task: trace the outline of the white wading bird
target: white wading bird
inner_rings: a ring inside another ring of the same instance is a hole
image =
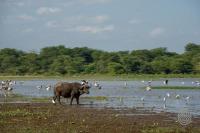
[[[170,97],[170,93],[168,93],[165,95],[169,98]]]
[[[164,96],[163,101],[166,102],[166,97],[165,98]]]
[[[146,89],[147,91],[151,91],[151,87],[149,86],[147,86]]]
[[[176,96],[176,99],[179,99],[180,97],[180,95],[178,93]]]
[[[94,82],[94,86],[98,88],[98,89],[102,89],[101,88],[100,84],[96,81]]]
[[[51,85],[50,85],[46,87],[46,89],[48,92],[51,88]]]
[[[127,82],[125,82],[124,85],[124,87],[127,87]]]

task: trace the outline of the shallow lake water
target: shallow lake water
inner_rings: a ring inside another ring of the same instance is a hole
[[[86,106],[95,107],[101,107],[126,108],[139,108],[148,109],[159,112],[162,111],[171,112],[175,112],[177,113],[186,108],[191,114],[195,115],[200,115],[200,86],[199,89],[185,89],[181,90],[171,89],[153,89],[153,87],[151,91],[146,91],[145,88],[148,84],[148,81],[137,81],[96,81],[101,85],[101,90],[93,85],[94,81],[89,81],[92,87],[90,89],[90,94],[88,95],[85,94],[81,96],[80,103]],[[21,94],[26,96],[37,97],[53,97],[53,91],[52,87],[48,92],[45,88],[50,85],[52,86],[56,84],[59,80],[43,80],[37,79],[39,80],[17,81],[14,86],[13,93]],[[169,79],[168,86],[194,86],[194,82],[198,79]],[[163,80],[157,80],[151,82],[151,86],[164,86]],[[85,97],[98,97],[101,99],[89,98],[82,98]],[[180,95],[180,98],[176,99],[176,95]],[[74,82],[76,81],[71,81],[61,80],[67,82]],[[167,93],[169,93],[171,97],[167,97]],[[37,85],[38,86],[42,86],[42,88],[38,89]],[[167,99],[164,102],[164,96]],[[80,82],[79,80],[75,82]],[[189,97],[189,99],[186,98]],[[75,105],[75,99],[74,102]]]

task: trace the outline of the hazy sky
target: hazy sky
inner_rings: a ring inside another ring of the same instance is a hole
[[[200,44],[200,0],[0,0],[0,48],[15,48],[28,51],[33,50],[38,51],[44,47],[62,44],[69,48],[87,46],[87,47],[110,51],[146,49],[151,49],[159,47],[167,47],[169,51],[182,52],[184,51],[184,47],[187,43],[192,42]]]

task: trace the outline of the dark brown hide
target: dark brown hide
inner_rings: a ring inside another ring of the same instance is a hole
[[[64,82],[60,82],[56,84],[54,88],[54,94],[53,101],[51,102],[55,103],[56,98],[61,105],[60,99],[60,95],[61,96],[65,98],[71,98],[70,102],[70,106],[71,104],[72,106],[73,98],[76,98],[77,104],[79,104],[79,99],[80,95],[84,93],[89,94],[89,89],[90,87],[86,84],[81,85],[81,84],[76,82],[72,83]]]

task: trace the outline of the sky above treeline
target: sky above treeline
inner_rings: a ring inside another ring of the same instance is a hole
[[[14,48],[26,51],[39,51],[41,48],[49,46],[64,45],[69,48],[80,47],[86,47],[108,51],[117,51],[145,49],[151,49],[161,47],[166,47],[170,51],[181,53],[184,52],[185,45],[190,42],[200,44],[200,0],[0,0],[0,48]]]

